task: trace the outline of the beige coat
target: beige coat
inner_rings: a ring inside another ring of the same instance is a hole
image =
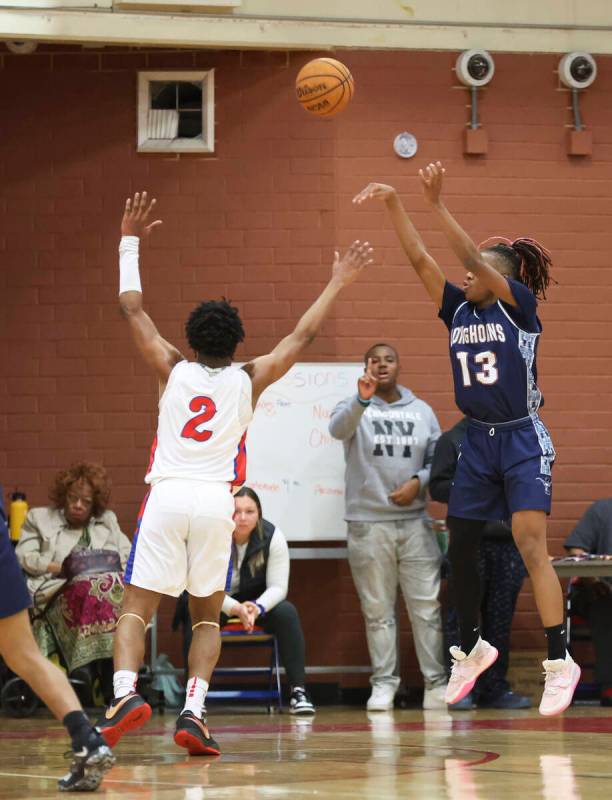
[[[67,582],[46,572],[50,562],[61,563],[74,549],[81,537],[83,528],[69,528],[63,511],[48,507],[39,507],[30,510],[23,525],[20,539],[15,552],[20,563],[27,576],[28,587],[33,597],[35,607],[42,608],[59,590]],[[125,568],[132,543],[121,531],[115,513],[107,510],[99,517],[92,517],[88,524],[92,549],[103,549],[117,551],[120,556],[123,568]]]

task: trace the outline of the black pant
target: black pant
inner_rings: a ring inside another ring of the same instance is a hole
[[[284,600],[256,619],[256,625],[261,626],[265,632],[276,636],[278,643],[280,661],[285,670],[290,687],[305,686],[305,641],[297,609],[291,602]],[[228,619],[223,614],[221,620],[222,627]]]
[[[588,585],[579,584],[572,590],[571,599],[571,611],[587,619],[591,630],[591,635],[595,653],[595,679],[602,689],[612,689],[612,594],[602,597],[598,596]]]
[[[263,628],[265,632],[276,636],[278,643],[280,661],[285,670],[290,687],[304,686],[305,680],[305,641],[297,609],[290,601],[283,600],[256,620],[256,624]],[[178,602],[175,623],[184,625],[184,637],[183,644],[185,663],[187,665],[187,655],[191,641],[191,620],[187,604]],[[228,617],[222,613],[220,622],[222,627],[227,621]]]
[[[491,701],[510,689],[507,679],[512,621],[517,600],[524,578],[527,573],[520,554],[513,541],[483,538],[480,543],[478,570],[480,576],[481,594],[480,612],[481,618],[481,636],[500,652],[497,661],[479,677],[474,689],[474,694],[477,699],[484,701]],[[446,624],[446,636],[451,644],[459,641],[458,621],[455,608],[449,608]]]

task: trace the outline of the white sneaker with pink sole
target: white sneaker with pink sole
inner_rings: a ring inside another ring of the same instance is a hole
[[[471,691],[478,677],[495,662],[498,656],[498,650],[487,642],[479,637],[478,641],[469,654],[464,653],[459,647],[453,646],[449,649],[453,660],[451,673],[446,692],[446,702],[451,705],[460,701]]]
[[[551,716],[559,714],[566,710],[572,702],[573,696],[581,675],[581,671],[579,667],[567,652],[565,659],[547,660],[543,662],[545,681],[544,691],[539,708],[540,715]]]

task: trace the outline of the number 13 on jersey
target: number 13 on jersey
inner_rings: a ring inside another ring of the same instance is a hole
[[[486,385],[491,385],[497,382],[499,375],[497,365],[497,361],[495,353],[491,351],[483,351],[473,356],[474,363],[481,369],[475,370],[473,375],[479,383]],[[472,386],[472,374],[470,371],[468,361],[470,354],[466,351],[457,351],[455,354],[460,364],[464,388]]]

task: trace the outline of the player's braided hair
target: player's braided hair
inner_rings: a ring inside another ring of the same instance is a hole
[[[191,348],[198,354],[224,358],[233,356],[238,344],[244,340],[244,328],[237,309],[224,298],[222,300],[204,302],[197,306],[190,315],[185,326],[186,337]]]
[[[549,251],[535,240],[523,237],[512,241],[496,237],[498,243],[484,249],[501,256],[510,264],[512,277],[524,284],[532,291],[535,296],[544,299],[546,298],[546,291],[551,281],[549,272],[552,265],[552,259]]]

